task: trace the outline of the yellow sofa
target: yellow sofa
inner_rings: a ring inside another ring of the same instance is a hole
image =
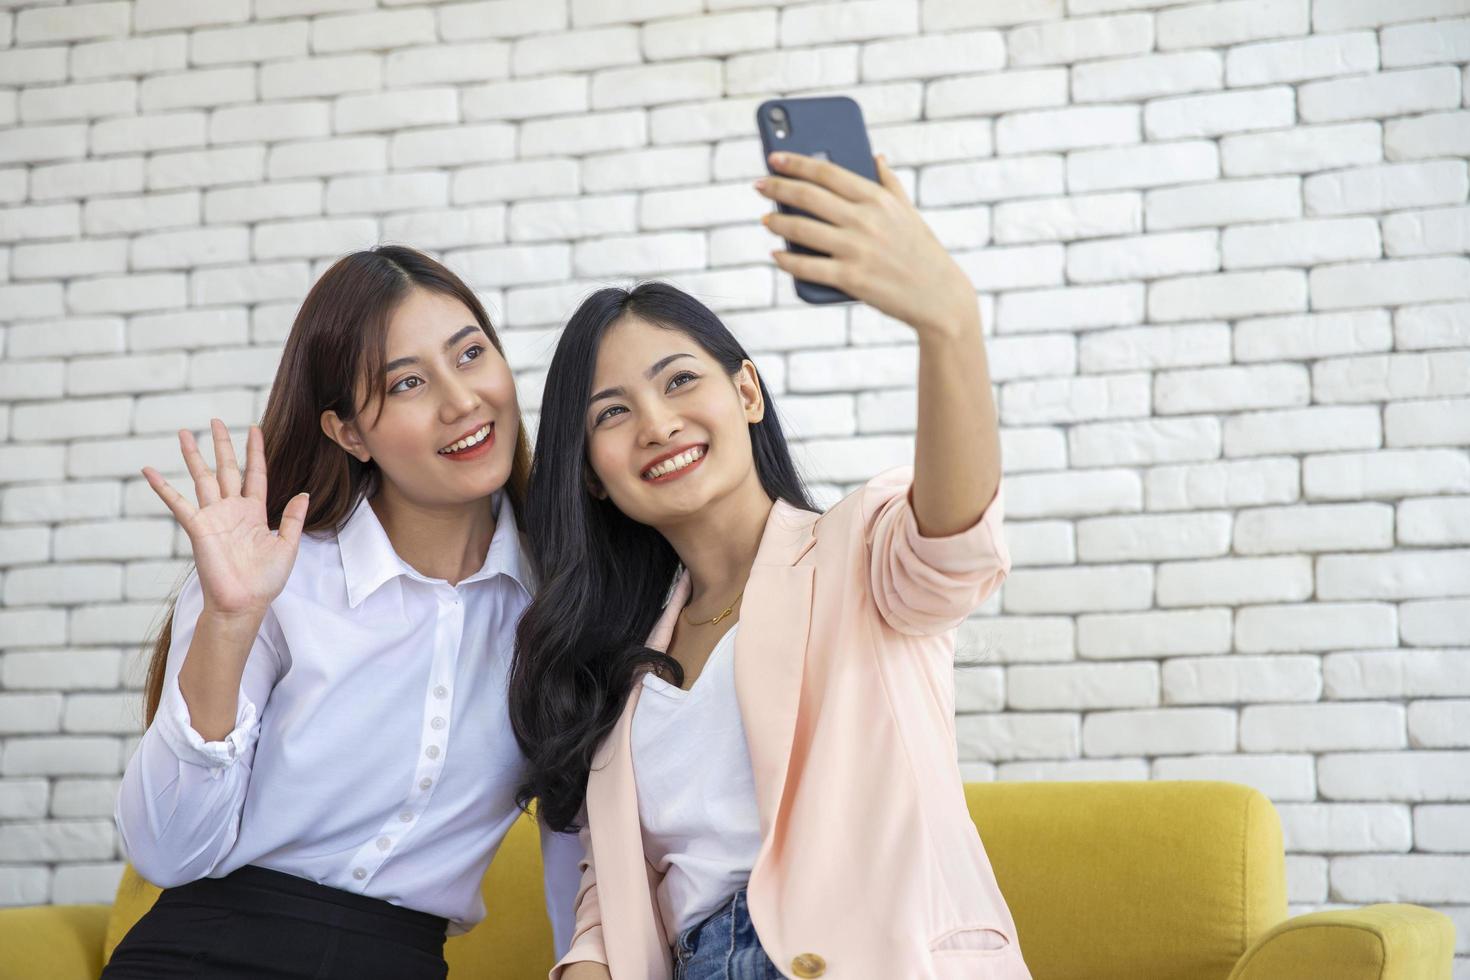
[[[1017,923],[1022,948],[1035,980],[1451,980],[1454,933],[1449,917],[1419,906],[1395,904],[1319,912],[1287,920],[1282,839],[1279,820],[1270,802],[1255,789],[1219,782],[1075,782],[1071,783],[979,783],[966,786],[969,805]],[[446,944],[451,978],[543,978],[551,962],[551,937],[543,906],[537,833],[527,819],[512,830],[483,884],[489,916],[479,928]],[[128,872],[112,905],[45,906],[0,910],[0,980],[92,980],[122,935],[153,901],[157,891]]]

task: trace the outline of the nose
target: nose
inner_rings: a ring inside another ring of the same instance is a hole
[[[469,415],[480,405],[480,398],[471,387],[465,384],[457,378],[450,376],[441,389],[444,393],[440,408],[440,415],[443,422],[450,423]]]
[[[655,446],[667,443],[682,430],[682,420],[674,413],[667,411],[666,406],[661,405],[645,412],[643,423],[639,431],[639,444],[644,447]]]

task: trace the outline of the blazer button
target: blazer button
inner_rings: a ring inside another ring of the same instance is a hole
[[[814,953],[802,953],[793,958],[791,965],[792,972],[799,978],[816,978],[825,975],[826,961],[820,956]]]

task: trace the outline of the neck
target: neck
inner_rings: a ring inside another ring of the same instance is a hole
[[[677,524],[658,528],[673,547],[690,575],[692,592],[688,604],[703,616],[714,616],[733,601],[748,579],[773,504],[752,469],[750,475],[736,490],[700,509],[697,514]]]
[[[407,499],[392,486],[385,484],[369,502],[383,527],[395,552],[411,567],[422,575],[456,584],[482,567],[496,528],[495,514],[491,498],[486,497],[456,505],[424,505]]]

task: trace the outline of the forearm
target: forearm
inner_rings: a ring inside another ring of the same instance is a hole
[[[608,967],[600,963],[589,961],[582,961],[571,964],[563,969],[560,980],[611,980],[611,975]]]
[[[234,616],[219,614],[206,609],[199,617],[185,660],[180,669],[178,679],[180,691],[189,710],[191,727],[206,741],[220,741],[236,727],[238,700],[242,677],[254,642],[263,621],[263,614]]]
[[[919,360],[917,384],[917,425],[912,503],[921,535],[939,537],[957,533],[975,525],[994,496],[1002,476],[998,420],[977,304],[970,304],[947,323],[915,326],[919,341]]]

